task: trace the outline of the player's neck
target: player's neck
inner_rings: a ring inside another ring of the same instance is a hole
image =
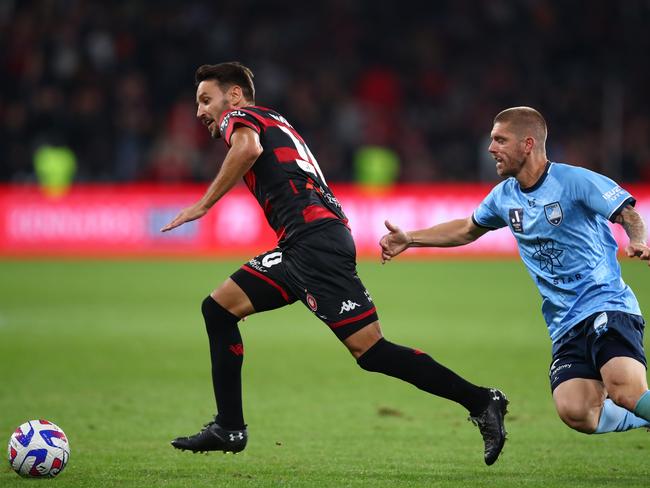
[[[529,163],[524,166],[517,175],[516,178],[521,188],[525,190],[534,187],[545,173],[549,162],[545,155],[543,155],[530,160]]]
[[[241,99],[238,103],[234,104],[231,104],[231,111],[232,109],[243,108],[253,106],[255,105],[254,102],[249,101],[245,99]]]

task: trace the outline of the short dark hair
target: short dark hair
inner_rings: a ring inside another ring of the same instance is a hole
[[[255,102],[255,88],[253,82],[254,75],[250,69],[238,62],[225,62],[220,64],[210,65],[208,64],[200,66],[196,71],[195,76],[196,85],[206,80],[215,80],[223,91],[227,90],[230,86],[237,85],[241,87],[244,96],[247,100]]]

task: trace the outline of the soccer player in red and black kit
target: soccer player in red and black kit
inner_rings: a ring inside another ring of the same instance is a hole
[[[203,300],[202,306],[210,347],[213,386],[217,405],[217,416],[195,435],[174,439],[171,445],[182,450],[238,452],[245,448],[248,436],[242,410],[241,373],[244,349],[237,323],[243,317],[284,306],[300,300],[328,326],[354,357],[361,368],[399,378],[427,392],[464,405],[484,439],[484,459],[487,464],[495,463],[506,439],[504,423],[507,401],[502,391],[473,385],[420,351],[391,343],[383,338],[374,304],[356,272],[356,249],[341,205],[328,187],[316,160],[303,139],[283,116],[272,110],[256,105],[252,71],[241,64],[234,62],[200,66],[196,72],[198,117],[214,138],[223,138],[229,150],[215,179],[198,202],[182,211],[162,231],[167,231],[201,217],[242,178],[261,206],[278,239],[277,247],[250,260]]]

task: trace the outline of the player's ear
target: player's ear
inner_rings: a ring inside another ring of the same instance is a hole
[[[243,97],[243,93],[241,87],[237,85],[234,85],[230,87],[228,94],[230,101],[232,105],[236,105],[241,101]]]
[[[527,154],[531,153],[534,149],[536,145],[536,141],[535,140],[532,136],[529,136],[524,139],[524,145],[526,154]]]

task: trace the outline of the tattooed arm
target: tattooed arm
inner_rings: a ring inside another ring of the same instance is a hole
[[[650,261],[650,249],[647,244],[647,228],[641,216],[631,205],[627,205],[615,219],[616,222],[622,225],[629,238],[629,243],[624,250],[629,257],[638,257],[642,260]]]

